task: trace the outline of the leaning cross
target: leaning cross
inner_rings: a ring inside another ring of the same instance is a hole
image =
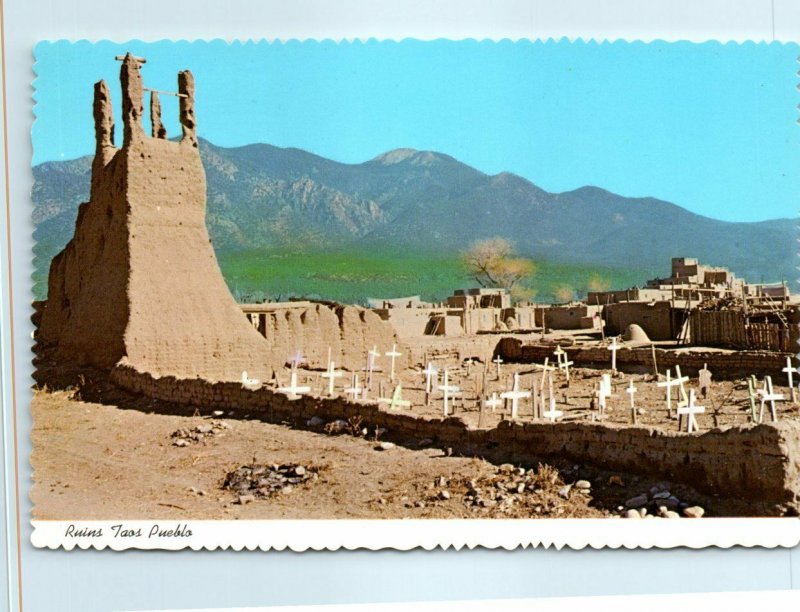
[[[672,387],[680,385],[688,379],[684,378],[672,379],[670,370],[667,368],[666,377],[666,381],[657,383],[657,387],[666,388],[666,400],[669,416],[671,418],[673,417],[672,400]]]
[[[395,388],[391,398],[379,398],[377,402],[382,403],[389,404],[390,410],[395,410],[401,407],[405,407],[410,408],[412,402],[402,399],[402,391],[401,384],[398,383]]]
[[[681,417],[685,415],[687,416],[687,433],[691,433],[695,430],[700,430],[694,415],[706,412],[705,411],[705,407],[696,405],[696,397],[694,389],[690,389],[687,405],[677,407],[677,414]]]
[[[757,380],[755,375],[751,375],[747,380],[748,388],[748,396],[750,405],[751,421],[753,422],[757,422],[756,409],[755,403],[757,398]]]
[[[335,379],[343,376],[345,374],[340,370],[335,370],[335,364],[332,360],[328,365],[328,370],[321,375],[322,378],[328,378],[328,396],[334,396]]]
[[[386,352],[384,355],[390,357],[390,380],[393,382],[395,378],[395,359],[403,354],[396,350],[396,344],[393,344],[391,352]]]
[[[559,344],[557,348],[554,352],[557,358],[558,362],[558,368],[564,370],[568,386],[570,382],[570,376],[569,367],[575,363],[572,361],[568,361],[568,356],[567,352],[562,349]]]
[[[565,357],[563,362],[562,363],[563,368],[565,372],[566,380],[568,387],[570,383],[570,372],[569,367],[575,363],[572,361],[568,361],[566,357]]]
[[[549,356],[544,359],[543,365],[533,364],[533,367],[543,371],[542,379],[540,385],[540,392],[544,389],[545,382],[548,377],[548,372],[556,369],[556,367],[548,365],[549,361]]]
[[[770,410],[772,421],[774,422],[778,421],[775,404],[775,401],[782,401],[786,398],[783,394],[774,392],[771,376],[765,376],[763,388],[758,390],[758,393],[761,399],[759,415],[759,423],[763,422],[764,409],[766,402],[770,402]]]
[[[456,394],[460,392],[460,388],[455,385],[448,384],[448,370],[445,368],[443,378],[443,384],[438,386],[438,390],[443,391],[443,413],[446,418],[449,413],[449,404],[450,394]]]
[[[518,414],[519,400],[525,398],[531,397],[531,392],[522,390],[519,389],[519,373],[514,373],[514,381],[512,390],[501,393],[500,398],[505,399],[510,399],[512,403],[511,414],[511,418],[512,420],[516,419]]]
[[[688,405],[688,398],[685,387],[684,388],[684,383],[689,381],[688,376],[683,376],[679,364],[675,368],[677,376],[676,380],[679,382],[679,386],[680,400],[677,407]]]

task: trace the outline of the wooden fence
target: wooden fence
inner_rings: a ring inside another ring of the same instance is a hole
[[[691,343],[698,346],[721,347],[757,350],[780,351],[789,351],[791,342],[789,333],[781,324],[767,322],[753,323],[741,312],[735,311],[695,311],[690,314]]]
[[[707,346],[731,347],[743,349],[750,348],[750,342],[746,330],[746,320],[743,313],[735,311],[705,311],[695,310],[690,315],[691,342],[696,345]]]

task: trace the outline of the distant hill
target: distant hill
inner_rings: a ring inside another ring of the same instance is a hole
[[[264,143],[226,149],[201,140],[201,153],[208,181],[208,226],[214,246],[220,256],[234,251],[260,249],[299,252],[337,248],[448,253],[460,251],[476,239],[500,236],[512,240],[520,254],[558,262],[658,269],[668,274],[670,257],[691,256],[709,264],[725,266],[752,282],[794,279],[797,230],[793,220],[781,219],[755,223],[729,223],[697,215],[676,205],[652,198],[626,198],[593,186],[558,194],[546,192],[524,178],[508,173],[487,175],[444,154],[410,149],[393,150],[361,164],[343,164],[297,149],[282,149]],[[88,199],[91,156],[75,160],[47,163],[34,167],[33,210],[36,277],[40,283],[46,276],[49,261],[71,238],[78,204]]]

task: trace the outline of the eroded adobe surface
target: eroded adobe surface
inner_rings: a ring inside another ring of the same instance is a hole
[[[252,377],[266,379],[297,350],[326,354],[329,345],[338,364],[355,369],[370,346],[377,343],[385,350],[395,339],[390,327],[356,308],[334,309],[324,305],[296,320],[286,316],[266,340],[252,325],[230,294],[220,271],[205,224],[206,182],[197,144],[193,76],[188,70],[177,74],[182,138],[170,141],[161,121],[158,97],[153,91],[150,105],[152,136],[146,135],[142,124],[144,90],[141,73],[143,61],[128,54],[123,58],[121,71],[123,130],[123,147],[115,148],[113,113],[109,89],[102,80],[94,88],[96,151],[93,164],[90,201],[80,207],[73,238],[51,264],[48,295],[37,338],[43,346],[52,346],[58,359],[108,368],[123,364],[156,377],[200,378],[212,381],[239,380],[244,370]]]

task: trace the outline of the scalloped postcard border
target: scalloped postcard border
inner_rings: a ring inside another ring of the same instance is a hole
[[[800,518],[705,518],[698,520],[627,521],[623,519],[534,519],[278,520],[186,520],[149,520],[81,521],[31,520],[30,542],[37,548],[57,549],[166,550],[291,550],[297,552],[309,550],[382,550],[489,548],[510,550],[531,547],[582,549],[586,548],[665,549],[680,547],[695,549],[710,547],[729,548],[734,546],[776,548],[791,548],[800,544]],[[242,45],[270,44],[275,45],[317,44],[322,45],[358,45],[449,42],[469,45],[570,44],[603,47],[626,45],[687,44],[698,46],[796,46],[797,42],[781,40],[682,40],[575,37],[560,36],[543,38],[507,37],[498,38],[428,39],[411,37],[380,39],[368,37],[223,40],[219,38],[112,41],[108,39],[48,40],[36,44],[63,42],[74,44],[152,44],[158,42]],[[36,81],[40,77],[33,62],[32,109],[36,116]],[[129,537],[118,535],[123,530],[141,534]],[[22,362],[23,367],[33,373],[32,363]],[[30,484],[35,480],[31,469]]]

